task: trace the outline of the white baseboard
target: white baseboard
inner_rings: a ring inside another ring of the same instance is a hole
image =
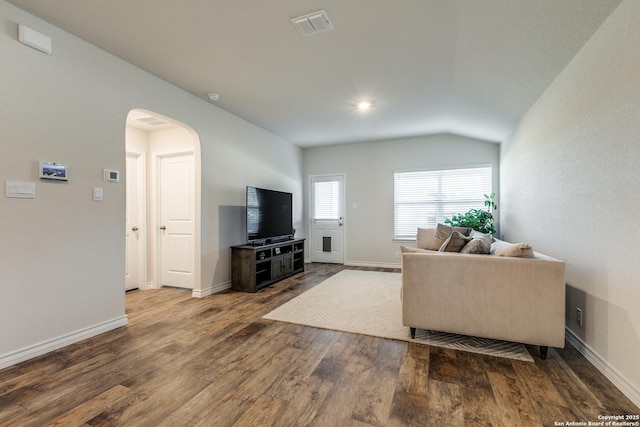
[[[215,285],[205,289],[199,290],[194,289],[192,292],[192,297],[196,298],[200,298],[204,297],[227,290],[231,288],[231,282],[229,281],[219,284]]]
[[[0,369],[2,369],[44,354],[97,335],[101,334],[125,325],[129,322],[126,314],[119,317],[73,332],[32,345],[0,356]]]
[[[392,268],[397,269],[401,268],[401,262],[395,263],[383,263],[373,262],[351,261],[349,260],[344,263],[345,266],[369,267],[378,268]]]
[[[606,377],[626,396],[636,405],[640,407],[640,390],[630,382],[616,369],[612,366],[588,345],[583,341],[572,331],[567,326],[566,331],[566,340],[572,345],[592,364]]]

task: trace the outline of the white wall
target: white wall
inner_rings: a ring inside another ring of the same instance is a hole
[[[125,138],[126,144],[126,149],[132,149],[139,152],[148,153],[149,149],[149,132],[132,126],[126,126]]]
[[[508,241],[529,241],[539,251],[565,260],[567,267],[567,325],[585,346],[582,350],[630,396],[640,405],[640,371],[637,359],[640,352],[640,250],[636,242],[636,220],[640,207],[638,192],[640,163],[640,44],[640,1],[625,0],[614,12],[526,115],[502,147],[501,172],[502,201],[501,222]],[[576,321],[576,307],[582,308],[585,320],[581,328]]]
[[[423,170],[432,168],[490,164],[494,167],[494,191],[499,194],[498,176],[500,147],[495,143],[448,134],[311,148],[304,149],[305,200],[308,200],[308,176],[313,175],[345,173],[346,210],[345,215],[345,238],[346,244],[345,263],[355,265],[382,266],[399,266],[400,260],[394,256],[402,244],[411,247],[412,243],[394,241],[393,182],[393,173],[397,171]],[[495,202],[500,206],[500,200],[498,195]],[[352,209],[355,202],[357,209]]]
[[[228,284],[230,277],[230,245],[244,242],[243,216],[246,184],[292,191],[299,201],[302,196],[302,150],[281,139],[140,70],[0,0],[0,183],[10,180],[37,182],[36,200],[9,199],[0,195],[0,325],[0,368],[84,335],[90,335],[126,322],[124,311],[124,183],[108,184],[102,181],[103,168],[125,170],[125,121],[130,110],[136,108],[153,111],[186,124],[196,131],[201,141],[202,169],[202,260],[202,288]],[[46,55],[17,42],[17,23],[24,24],[52,38],[54,55]],[[39,160],[57,161],[69,165],[71,179],[67,184],[39,182],[35,164]],[[104,202],[92,202],[93,186],[104,187]],[[299,209],[296,222],[302,222]]]

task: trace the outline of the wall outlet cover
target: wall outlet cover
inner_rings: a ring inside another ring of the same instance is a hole
[[[579,326],[583,326],[583,313],[581,308],[576,308],[576,319],[577,323]]]

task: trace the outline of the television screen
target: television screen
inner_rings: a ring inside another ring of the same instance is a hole
[[[293,197],[292,193],[271,190],[253,187],[248,186],[246,194],[247,206],[247,241],[252,242],[265,240],[282,238],[293,234],[293,206],[292,208]]]

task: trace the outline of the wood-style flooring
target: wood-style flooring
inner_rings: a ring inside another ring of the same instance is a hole
[[[598,421],[598,415],[638,414],[640,410],[568,344],[564,350],[550,349],[547,360],[539,360],[537,347],[528,348],[536,363],[516,361],[414,344],[313,328],[262,319],[265,314],[344,268],[336,265],[309,264],[305,271],[255,294],[227,292],[200,299],[191,298],[191,292],[167,288],[127,293],[126,302],[129,325],[0,371],[0,426],[361,426],[553,426],[555,422]]]

